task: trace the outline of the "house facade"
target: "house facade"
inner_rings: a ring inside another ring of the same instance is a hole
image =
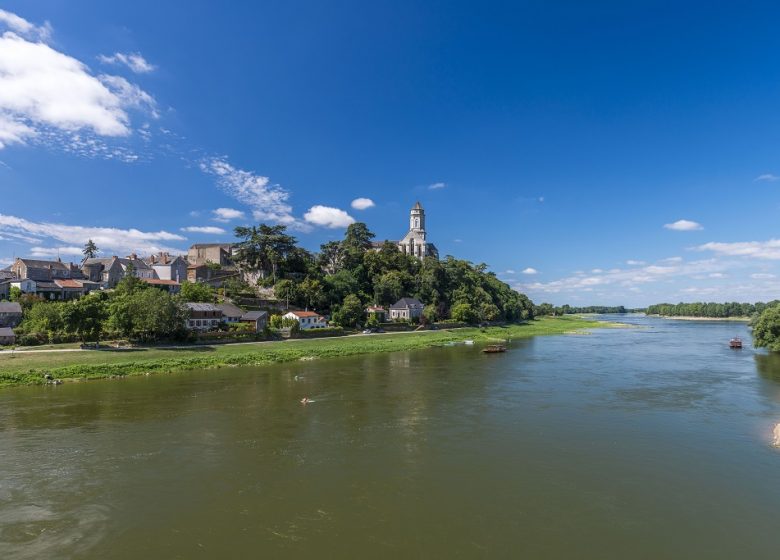
[[[365,311],[368,316],[374,315],[379,322],[385,322],[387,318],[387,311],[384,307],[378,306],[371,306],[367,308],[366,307]]]
[[[10,298],[10,283],[7,281],[0,281],[0,300],[6,300]]]
[[[190,265],[204,265],[210,263],[217,264],[221,266],[228,266],[232,264],[233,244],[229,243],[218,243],[214,244],[195,244],[191,246],[188,252],[187,259]]]
[[[34,280],[26,278],[10,280],[7,284],[11,287],[15,287],[20,289],[24,293],[30,293],[35,294],[37,291],[37,282]]]
[[[146,264],[153,269],[156,278],[163,280],[173,280],[177,282],[184,282],[187,278],[187,272],[188,262],[182,256],[172,256],[166,252],[160,252],[156,255],[153,255],[144,261]]]
[[[246,312],[237,306],[231,303],[221,303],[216,305],[222,312],[224,322],[229,324],[238,323],[245,314]]]
[[[21,323],[23,315],[21,305],[15,302],[0,302],[0,327],[12,328],[17,326]]]
[[[262,332],[266,327],[268,320],[268,314],[264,311],[249,311],[240,318],[240,323],[247,323],[251,325],[256,333]]]
[[[317,313],[308,311],[291,311],[283,316],[284,318],[296,320],[299,324],[301,330],[307,330],[327,327],[327,322],[325,318]]]
[[[23,279],[42,280],[47,281],[55,279],[65,279],[80,275],[78,268],[71,264],[64,263],[59,260],[53,261],[23,258],[16,258],[10,269],[16,279]]]
[[[223,321],[222,311],[216,305],[208,303],[186,303],[185,305],[189,311],[189,316],[186,327],[191,330],[208,330],[217,327]]]
[[[114,256],[107,258],[94,258],[86,259],[82,264],[82,272],[88,280],[102,283],[104,288],[114,288],[126,275],[131,266],[134,276],[140,279],[151,279],[155,278],[155,271],[134,253],[125,258],[121,258]]]
[[[408,321],[422,316],[424,305],[419,300],[412,298],[402,298],[390,307],[390,319],[394,321]]]
[[[16,342],[16,337],[13,329],[5,327],[0,327],[0,346],[7,345],[14,345]]]

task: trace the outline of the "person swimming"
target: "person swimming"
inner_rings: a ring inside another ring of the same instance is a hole
[[[314,401],[312,401],[306,397],[300,400],[301,404],[305,405]]]

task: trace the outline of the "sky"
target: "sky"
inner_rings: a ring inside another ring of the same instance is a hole
[[[777,30],[780,6],[772,3],[651,2],[263,1],[248,3],[160,1],[109,2],[72,0],[0,1],[0,266],[22,255],[78,261],[85,240],[94,239],[104,255],[170,251],[183,254],[191,243],[229,241],[235,225],[284,223],[308,250],[341,236],[352,221],[366,222],[379,239],[401,239],[408,229],[408,211],[418,199],[426,209],[428,237],[443,254],[481,263],[538,303],[641,306],[664,301],[763,301],[780,298],[780,34]]]

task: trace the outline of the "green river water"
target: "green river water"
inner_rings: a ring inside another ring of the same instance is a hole
[[[748,344],[741,352],[728,349],[727,341],[736,334],[750,340],[746,325],[671,321],[633,316],[626,320],[643,328],[595,331],[587,336],[553,336],[513,342],[505,355],[483,355],[477,347],[464,346],[251,368],[236,368],[47,387],[23,387],[0,391],[0,559],[396,558],[775,559],[780,556],[780,450],[771,447],[772,427],[780,421],[780,357],[755,352]]]

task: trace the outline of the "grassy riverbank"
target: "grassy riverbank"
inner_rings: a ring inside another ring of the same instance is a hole
[[[471,339],[479,343],[544,335],[565,334],[592,328],[615,325],[578,317],[543,318],[526,324],[487,328],[483,331],[477,328],[359,336],[325,339],[299,340],[175,348],[137,348],[126,350],[21,352],[0,354],[0,386],[44,383],[43,373],[50,373],[54,378],[73,381],[153,373],[163,373],[195,369],[262,365],[299,360],[418,349]]]

